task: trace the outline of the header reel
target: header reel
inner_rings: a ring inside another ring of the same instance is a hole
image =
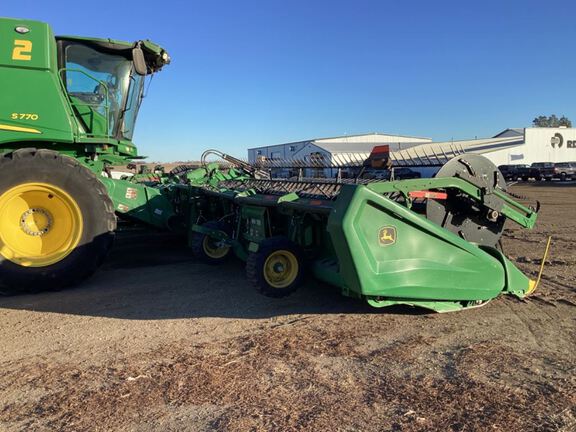
[[[447,198],[442,200],[428,199],[426,207],[426,217],[430,220],[470,242],[493,247],[497,244],[502,234],[506,218],[501,212],[504,202],[494,191],[505,192],[507,187],[504,177],[493,163],[484,157],[476,154],[465,154],[452,159],[439,170],[435,177],[440,178],[453,177],[465,180],[478,187],[481,191],[481,200],[477,200],[457,189],[447,189]]]

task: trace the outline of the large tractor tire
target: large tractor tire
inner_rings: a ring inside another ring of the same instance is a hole
[[[105,188],[96,175],[73,158],[45,149],[21,149],[0,156],[0,293],[11,294],[61,289],[78,283],[90,275],[100,266],[112,245],[116,223],[113,204]]]

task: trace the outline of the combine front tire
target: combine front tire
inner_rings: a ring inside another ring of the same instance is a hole
[[[0,157],[0,293],[36,292],[46,290],[57,290],[77,283],[92,274],[103,261],[112,244],[116,222],[113,205],[104,186],[95,174],[74,159],[50,150],[20,149]]]
[[[302,282],[304,273],[302,254],[298,246],[284,237],[279,236],[267,239],[260,243],[258,251],[249,254],[246,265],[246,274],[249,281],[254,285],[258,292],[269,297],[278,298],[287,296],[294,292]]]

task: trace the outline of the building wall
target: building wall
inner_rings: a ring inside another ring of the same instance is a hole
[[[576,128],[525,128],[524,133],[524,142],[516,146],[500,150],[479,152],[485,156],[497,165],[512,164],[530,164],[536,162],[563,162],[576,161]],[[322,144],[330,145],[339,151],[345,147],[349,153],[368,153],[373,144],[389,144],[392,152],[425,143],[429,143],[431,139],[374,134],[370,135],[331,138],[305,141],[270,146],[253,149],[249,149],[249,162],[255,162],[258,156],[274,159],[303,159],[313,153],[319,152],[324,155],[326,162],[330,161],[332,153],[322,148]],[[329,177],[335,175],[335,170],[324,170],[324,176]],[[309,170],[304,174],[310,176],[320,174],[316,171]],[[278,173],[287,176],[291,174],[287,170],[286,173]],[[510,131],[511,137],[515,134]],[[500,139],[504,137],[500,135]]]
[[[336,145],[346,149],[345,151],[350,153],[359,152],[369,152],[374,146],[382,144],[389,144],[392,151],[403,149],[422,143],[432,142],[430,138],[411,137],[380,134],[364,134],[366,135],[346,136],[342,137],[326,138],[274,145],[248,149],[248,162],[254,163],[260,155],[267,158],[282,159],[302,158],[313,152],[320,151],[325,151],[318,147],[324,144],[331,145]]]
[[[250,149],[248,149],[248,160],[250,163],[254,163],[258,157],[262,156],[268,159],[289,159],[294,157],[294,154],[300,151],[304,147],[310,143],[309,141],[303,141],[289,144],[282,144]]]
[[[561,162],[576,161],[576,128],[525,128],[524,143],[512,148],[490,152],[482,153],[488,158],[497,165],[510,164],[530,164],[534,162]]]

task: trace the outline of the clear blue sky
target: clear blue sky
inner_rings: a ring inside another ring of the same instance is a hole
[[[576,0],[542,1],[385,1],[241,0],[95,2],[22,0],[18,2],[4,1],[0,12],[3,16],[37,19],[51,23],[56,33],[132,40],[148,38],[166,47],[174,61],[155,77],[143,106],[134,139],[141,153],[162,161],[196,159],[205,148],[216,148],[245,158],[247,148],[310,138],[379,131],[444,140],[490,136],[507,127],[525,127],[539,114],[564,114],[576,122]]]

